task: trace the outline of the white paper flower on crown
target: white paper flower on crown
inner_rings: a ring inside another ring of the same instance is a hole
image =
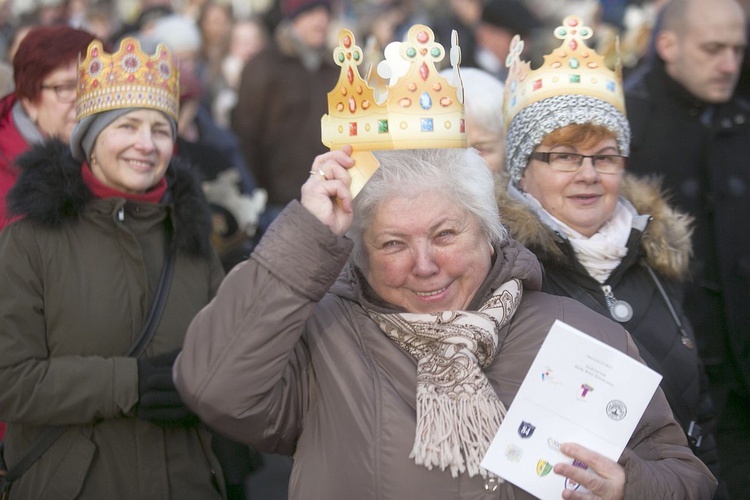
[[[410,66],[410,62],[401,57],[400,50],[402,42],[391,42],[384,48],[384,60],[379,63],[377,67],[378,75],[382,78],[389,79],[389,87],[394,86],[398,79],[406,74]]]

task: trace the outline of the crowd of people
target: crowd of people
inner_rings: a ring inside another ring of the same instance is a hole
[[[555,464],[554,473],[604,499],[681,498],[732,500],[750,499],[750,308],[750,232],[740,219],[750,212],[750,75],[745,57],[750,6],[736,0],[451,0],[447,2],[324,0],[252,1],[240,16],[229,1],[142,0],[131,19],[109,0],[47,2],[18,16],[10,0],[0,0],[0,348],[0,471],[11,498],[233,499],[318,498],[528,498],[529,493],[493,475],[478,464],[553,322],[561,320],[647,364],[663,379],[618,461],[573,442],[558,448],[571,461]],[[451,55],[430,61],[422,80],[460,86],[466,128],[463,146],[441,144],[373,152],[379,166],[360,192],[350,192],[358,145],[329,149],[321,142],[321,117],[331,110],[331,92],[348,77],[336,50],[338,27],[351,29],[368,66],[359,66],[379,92],[388,92],[383,53],[390,42],[407,41],[415,24],[433,27],[426,36]],[[256,484],[264,463],[280,467],[281,475]],[[573,488],[563,498],[584,498]]]

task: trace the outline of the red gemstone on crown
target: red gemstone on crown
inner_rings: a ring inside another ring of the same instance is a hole
[[[351,38],[347,35],[343,37],[343,43],[344,47],[349,48],[351,45]]]
[[[429,75],[429,70],[426,64],[423,62],[420,66],[419,71],[420,77],[424,80],[426,81]]]
[[[429,36],[426,31],[420,31],[417,35],[417,41],[420,43],[427,43],[428,40],[429,42]]]

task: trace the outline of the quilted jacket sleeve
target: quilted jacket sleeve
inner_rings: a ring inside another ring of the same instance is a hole
[[[239,265],[227,276],[214,300],[197,315],[189,328],[183,350],[175,365],[175,380],[183,399],[212,428],[234,439],[251,444],[265,451],[288,454],[293,452],[305,412],[314,393],[314,375],[311,370],[309,352],[303,337],[307,320],[315,313],[315,306],[333,283],[346,262],[351,249],[351,242],[332,233],[296,201],[291,203],[272,225],[248,261]]]

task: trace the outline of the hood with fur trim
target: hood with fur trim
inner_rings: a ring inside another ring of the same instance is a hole
[[[72,158],[68,145],[58,140],[50,140],[21,155],[16,161],[22,172],[7,198],[9,212],[48,227],[61,226],[78,217],[94,197],[81,176],[81,163]],[[166,173],[168,185],[167,199],[172,207],[170,213],[174,231],[174,241],[178,250],[189,255],[206,256],[210,254],[211,212],[202,192],[196,173],[186,161],[174,157]]]
[[[656,177],[638,178],[629,174],[624,174],[619,195],[631,203],[639,214],[652,216],[640,242],[647,263],[658,273],[668,278],[683,281],[688,278],[690,259],[692,255],[692,245],[693,217],[670,206],[667,195],[661,186],[661,180]],[[501,218],[513,237],[536,253],[542,262],[563,262],[569,260],[563,250],[560,239],[551,228],[544,224],[530,207],[515,199],[503,188],[498,190],[498,204]]]

